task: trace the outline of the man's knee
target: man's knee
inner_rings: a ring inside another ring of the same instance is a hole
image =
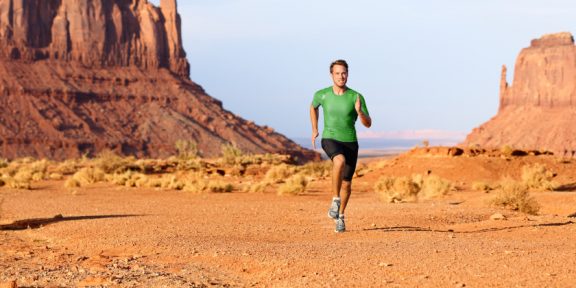
[[[337,166],[343,166],[345,163],[345,159],[344,155],[340,154],[335,156],[334,156],[332,160],[334,165]]]

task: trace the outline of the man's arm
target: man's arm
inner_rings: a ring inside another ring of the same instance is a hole
[[[358,97],[355,104],[355,108],[358,115],[361,121],[361,122],[365,127],[370,128],[372,123],[371,117],[363,112],[361,108],[362,107],[361,98],[359,95]]]
[[[315,141],[319,134],[318,131],[318,121],[319,113],[318,108],[314,108],[313,105],[310,105],[310,118],[312,126],[312,135],[311,139],[312,141],[312,145],[313,149],[316,149]]]

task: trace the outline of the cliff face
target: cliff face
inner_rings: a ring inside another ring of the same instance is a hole
[[[143,0],[0,0],[0,40],[3,45],[2,53],[5,58],[29,61],[48,59],[82,63],[89,67],[126,66],[137,66],[143,68],[167,68],[181,76],[188,77],[189,69],[181,41],[180,21],[175,0],[161,0],[161,9]]]
[[[572,155],[576,148],[576,96],[576,47],[571,33],[557,33],[543,36],[531,42],[531,46],[522,50],[517,59],[515,66],[515,73],[512,86],[506,82],[507,70],[505,65],[502,69],[500,88],[500,107],[497,115],[471,132],[463,144],[468,145],[478,145],[490,147],[500,147],[507,145],[518,148],[529,149],[545,149],[561,155],[568,154]]]
[[[256,153],[287,153],[302,159],[320,158],[317,153],[304,149],[287,138],[267,127],[261,127],[243,119],[224,109],[221,102],[207,95],[202,88],[189,79],[189,67],[181,40],[180,21],[175,0],[162,0],[158,8],[145,0],[0,0],[0,157],[36,156],[60,159],[95,153],[105,149],[142,157],[164,157],[175,153],[175,141],[182,140],[196,142],[203,156],[218,156],[222,144],[233,143],[245,151]]]

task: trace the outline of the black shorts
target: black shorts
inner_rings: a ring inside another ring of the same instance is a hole
[[[339,154],[345,156],[345,164],[342,179],[346,181],[351,181],[356,168],[359,147],[357,142],[343,142],[331,139],[321,139],[321,145],[323,149],[329,158],[332,159]]]

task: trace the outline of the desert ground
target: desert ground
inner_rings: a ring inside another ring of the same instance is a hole
[[[72,169],[63,164],[44,165],[44,177],[37,177],[28,188],[10,184],[9,176],[19,174],[8,164],[4,165],[5,186],[0,189],[0,287],[128,287],[571,287],[576,286],[576,165],[576,160],[547,155],[516,156],[496,153],[446,155],[445,149],[419,149],[394,157],[362,159],[353,183],[353,193],[346,215],[347,232],[334,233],[334,221],[326,217],[331,195],[329,189],[329,162],[299,171],[289,164],[288,174],[303,173],[306,182],[300,190],[283,187],[292,176],[271,177],[269,171],[284,164],[270,164],[260,161],[245,165],[189,165],[181,170],[195,170],[194,188],[173,184],[185,171],[170,171],[172,185],[145,185],[101,176],[99,180],[70,183],[80,168]],[[526,213],[513,205],[496,205],[491,201],[499,192],[498,183],[504,179],[521,182],[522,167],[539,162],[553,172],[554,189],[530,188],[529,196],[539,207],[538,212]],[[449,191],[429,197],[391,197],[376,186],[383,177],[398,179],[416,174],[437,176],[450,185]],[[157,170],[143,169],[148,178],[159,177],[168,165]],[[213,189],[199,184],[200,178],[210,182],[228,184]],[[481,189],[479,183],[491,188]]]

